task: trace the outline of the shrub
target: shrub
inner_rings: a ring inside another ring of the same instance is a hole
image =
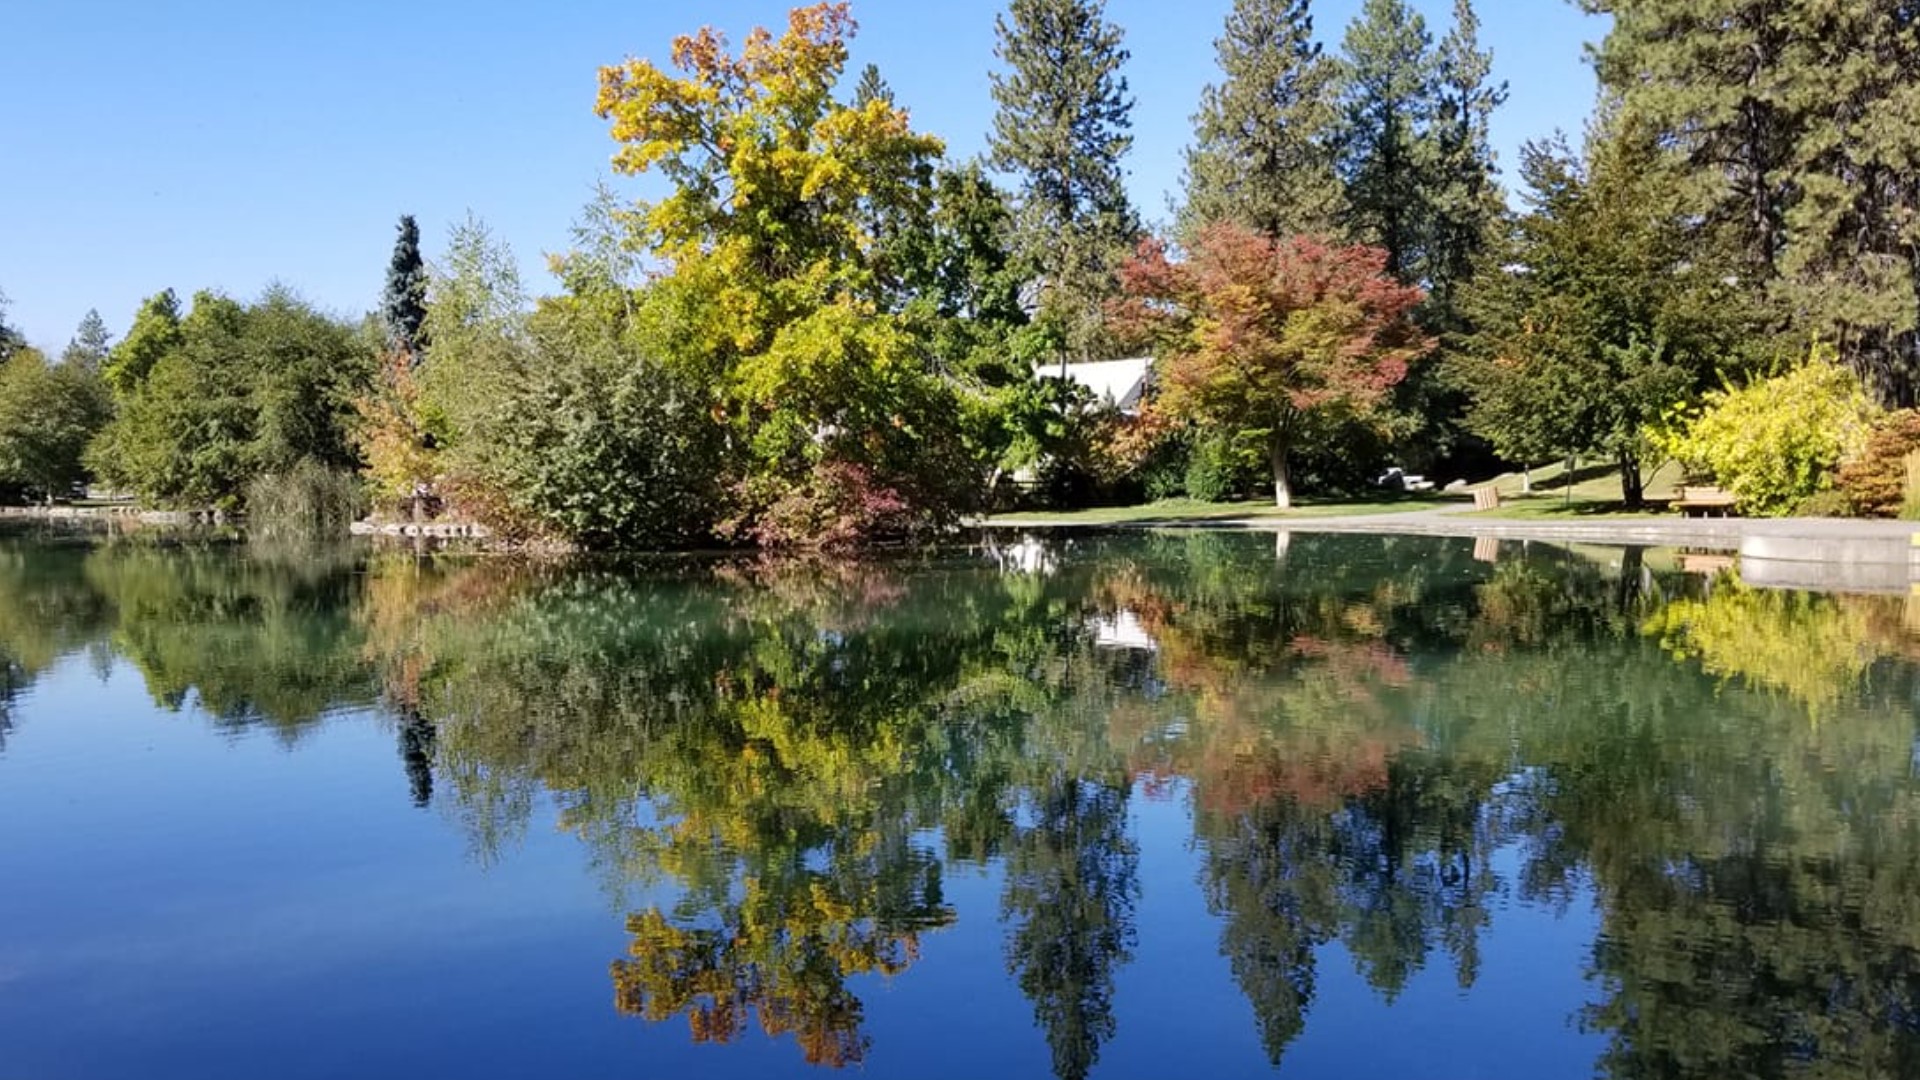
[[[1709,394],[1701,411],[1654,435],[1657,445],[1694,474],[1708,475],[1736,496],[1742,511],[1764,515],[1792,514],[1808,497],[1833,487],[1838,464],[1856,454],[1865,444],[1876,413],[1858,379],[1839,365],[1816,359],[1785,375]]]
[[[1212,435],[1197,439],[1189,459],[1184,481],[1186,494],[1192,499],[1210,502],[1221,502],[1246,495],[1258,487],[1262,477],[1262,466],[1256,457],[1250,455],[1231,438]]]
[[[1875,424],[1863,450],[1840,468],[1837,481],[1853,512],[1861,515],[1890,517],[1900,514],[1908,501],[1909,457],[1920,450],[1920,410],[1908,409],[1888,414]]]

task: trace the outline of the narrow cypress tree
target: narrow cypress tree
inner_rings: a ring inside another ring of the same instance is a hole
[[[1180,214],[1180,229],[1189,235],[1205,224],[1226,219],[1275,235],[1330,232],[1341,211],[1342,195],[1333,167],[1333,109],[1329,98],[1334,69],[1314,40],[1309,0],[1236,0],[1215,47],[1224,80],[1205,89],[1195,121],[1196,142],[1187,152],[1187,201]]]
[[[1126,193],[1121,161],[1133,143],[1129,133],[1132,102],[1121,68],[1128,58],[1121,28],[1105,19],[1105,0],[1012,0],[1008,11],[996,20],[996,55],[1007,70],[992,75],[992,93],[998,107],[990,140],[992,166],[1018,178],[1020,201],[1013,248],[1040,280],[1042,317],[1059,320],[1071,352],[1095,355],[1107,347],[1100,319],[1101,303],[1116,292],[1116,267],[1140,233],[1138,219]]]
[[[426,318],[427,274],[420,248],[419,230],[413,215],[402,215],[398,224],[398,234],[388,269],[385,289],[382,298],[381,315],[391,347],[404,352],[416,367],[423,357],[425,345],[424,325]]]

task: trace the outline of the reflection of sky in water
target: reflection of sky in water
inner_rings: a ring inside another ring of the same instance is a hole
[[[843,721],[864,699],[895,694],[925,670],[946,781],[958,790],[996,767],[1071,779],[1094,797],[1047,806],[1045,780],[1009,782],[1001,797],[1011,831],[983,862],[949,852],[949,836],[917,819],[894,860],[935,877],[951,921],[922,931],[903,971],[846,977],[868,1045],[862,1075],[892,1077],[1046,1076],[1054,1060],[1011,952],[1010,887],[1022,872],[1039,895],[1128,860],[1109,850],[1076,863],[1074,841],[1132,845],[1128,945],[1111,961],[1113,1034],[1099,1046],[1094,1077],[1270,1075],[1253,1002],[1221,949],[1232,918],[1210,900],[1209,881],[1269,828],[1319,863],[1280,869],[1327,876],[1338,923],[1311,946],[1312,1000],[1282,1059],[1282,1077],[1587,1077],[1616,1035],[1581,1019],[1629,981],[1697,999],[1677,1030],[1714,1018],[1712,961],[1758,964],[1781,916],[1742,912],[1743,888],[1799,896],[1793,925],[1816,936],[1796,1009],[1853,974],[1901,977],[1913,958],[1904,940],[1853,928],[1860,890],[1885,890],[1920,859],[1909,781],[1920,769],[1898,613],[1749,598],[1742,610],[1782,619],[1761,659],[1790,654],[1797,627],[1897,627],[1872,647],[1885,660],[1863,686],[1817,686],[1827,715],[1811,724],[1793,681],[1754,679],[1738,633],[1701,634],[1702,614],[1677,631],[1700,656],[1669,656],[1639,609],[1700,594],[1688,581],[1628,568],[1654,596],[1623,593],[1620,562],[1483,563],[1466,543],[1424,542],[1407,553],[1294,536],[1275,582],[1272,538],[1208,536],[1101,577],[1108,549],[1033,546],[915,608],[911,577],[873,612],[821,614],[832,602],[740,621],[747,645],[710,656],[694,638],[674,647],[714,666],[656,692],[677,716],[709,692],[762,709],[739,723],[795,725],[741,741],[759,753]],[[12,702],[0,774],[0,1077],[255,1076],[812,1075],[789,1037],[697,1046],[682,1014],[652,1025],[615,1011],[608,963],[628,956],[630,911],[682,912],[675,871],[634,872],[588,842],[580,791],[537,789],[527,818],[496,850],[480,851],[459,782],[440,761],[430,807],[414,807],[395,719],[380,710],[338,710],[294,729],[215,722],[196,707],[157,708],[138,668],[71,649]],[[800,880],[830,879],[837,858],[881,858],[885,837],[808,833],[837,808],[785,804],[776,789],[734,797],[798,836],[789,867]],[[1459,901],[1436,839],[1451,826],[1489,876],[1469,987],[1436,919]],[[1420,915],[1405,982],[1389,995],[1370,974],[1355,920],[1376,902],[1440,905]],[[1028,720],[1025,743],[983,765],[964,765],[977,716],[1028,709],[1059,693],[1066,727]],[[537,623],[556,665],[571,633],[644,633],[646,601],[626,601]],[[685,819],[641,798],[590,827],[658,837]],[[876,798],[888,767],[843,761],[868,748],[857,739],[805,764],[867,781],[844,799]],[[1912,1025],[1871,1002],[1844,1019],[1896,1044],[1913,1045]],[[695,756],[683,792],[768,777]],[[1739,1060],[1767,1064],[1808,1052],[1789,1024],[1778,1044]],[[962,666],[963,693],[937,681],[962,647],[985,669]],[[470,660],[449,669],[480,686],[506,669]],[[486,629],[500,609],[455,610],[458,629]],[[869,902],[859,893],[784,897],[798,906]],[[1768,988],[1801,972],[1788,956],[1753,979]],[[684,909],[683,925],[727,933],[713,910]],[[743,901],[737,865],[724,860],[718,895]],[[662,740],[665,723],[612,729],[619,739]],[[594,688],[537,685],[529,690],[594,702]],[[811,654],[773,648],[788,623]],[[890,639],[888,602],[917,619]],[[1099,808],[1117,805],[1125,824],[1102,834]],[[577,760],[624,760],[616,739]],[[525,749],[507,715],[501,753]],[[1007,602],[1001,570],[1032,594]],[[1131,775],[1129,798],[1098,786]]]

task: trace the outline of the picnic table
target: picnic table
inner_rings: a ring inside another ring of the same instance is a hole
[[[1678,487],[1671,505],[1685,516],[1730,516],[1736,511],[1737,498],[1734,494],[1716,486],[1708,485],[1683,485]]]

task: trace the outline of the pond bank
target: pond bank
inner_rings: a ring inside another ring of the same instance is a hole
[[[981,522],[982,527],[1002,529],[1085,528],[1221,529],[1300,533],[1401,534],[1663,547],[1738,553],[1745,578],[1791,587],[1904,592],[1920,580],[1920,522],[1816,518],[1688,518],[1668,516],[1612,517],[1588,521],[1497,518],[1475,514],[1469,504],[1395,513],[1289,518],[1265,516],[1199,521],[1083,526],[1073,523]]]

